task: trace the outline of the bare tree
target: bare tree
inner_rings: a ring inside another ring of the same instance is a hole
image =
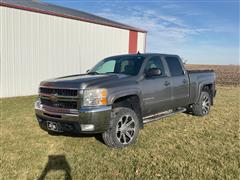
[[[181,57],[183,64],[187,64],[187,62],[188,60],[182,57]]]

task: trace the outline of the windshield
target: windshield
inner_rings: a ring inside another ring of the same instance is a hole
[[[144,58],[145,57],[139,56],[116,56],[116,57],[104,59],[93,68],[89,73],[90,74],[97,74],[116,73],[129,75],[133,75],[131,76],[137,75],[142,65]]]

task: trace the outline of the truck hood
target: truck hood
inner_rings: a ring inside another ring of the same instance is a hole
[[[69,88],[84,89],[88,87],[98,85],[96,86],[101,86],[101,84],[106,84],[106,82],[110,83],[111,82],[128,77],[130,77],[128,75],[120,74],[107,74],[97,75],[81,74],[77,74],[79,75],[74,75],[56,78],[47,80],[40,83],[40,86],[50,87],[63,88]]]

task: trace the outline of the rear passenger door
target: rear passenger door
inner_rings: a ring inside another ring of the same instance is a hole
[[[184,106],[188,104],[189,98],[189,83],[188,76],[187,74],[183,68],[181,61],[177,56],[165,56],[165,60],[168,67],[169,72],[171,76],[171,83],[172,105],[174,108]]]
[[[150,77],[146,77],[140,82],[142,93],[144,109],[143,115],[145,116],[160,112],[166,110],[168,110],[171,106],[171,94],[170,77],[166,76],[165,69],[161,60],[160,56],[153,56],[153,57],[149,59],[145,67],[145,73],[151,68],[158,68],[161,70],[162,74],[159,76]]]

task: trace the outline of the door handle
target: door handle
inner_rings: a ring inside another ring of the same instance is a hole
[[[166,81],[164,83],[165,87],[166,86],[170,85],[170,82]]]
[[[183,84],[186,84],[187,82],[187,80],[185,78],[183,81]]]

